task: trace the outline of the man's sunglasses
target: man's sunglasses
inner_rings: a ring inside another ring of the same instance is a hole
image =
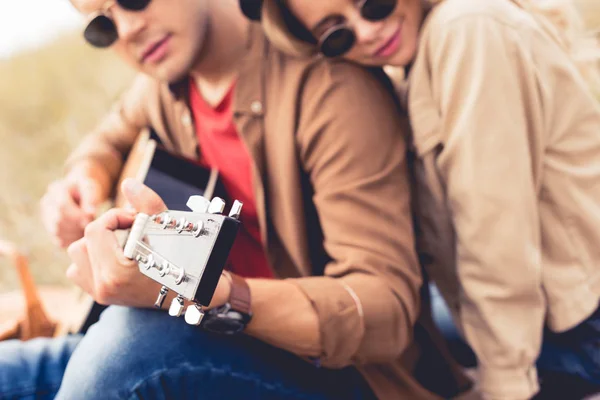
[[[95,15],[90,21],[84,31],[84,37],[89,44],[95,47],[104,48],[111,46],[118,38],[118,33],[117,28],[112,18],[108,15],[106,11],[102,11],[95,14]],[[124,10],[135,11],[139,11],[143,10],[147,7],[151,0],[115,0],[116,4]]]
[[[320,51],[325,57],[337,57],[341,56],[350,50],[354,45],[356,41],[356,36],[352,28],[345,22],[341,22],[328,28],[318,39],[318,43]],[[363,0],[358,6],[363,19],[373,22],[383,20],[392,14],[397,5],[397,0]]]

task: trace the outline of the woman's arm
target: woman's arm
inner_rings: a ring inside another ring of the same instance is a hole
[[[534,130],[543,126],[533,55],[528,49],[531,33],[522,34],[518,28],[490,15],[470,14],[449,22],[431,21],[430,35],[421,60],[416,63],[412,73],[428,69],[431,93],[424,94],[435,99],[439,111],[439,121],[422,121],[416,116],[420,111],[415,103],[411,113],[416,135],[430,133],[423,126],[438,127],[442,149],[436,158],[436,168],[443,183],[455,229],[457,250],[457,271],[461,286],[460,311],[462,326],[468,341],[478,356],[481,388],[491,398],[529,399],[538,389],[535,363],[541,344],[545,310],[545,301],[542,286],[542,258],[537,184],[533,172],[540,169],[542,160],[537,157],[544,135]],[[414,97],[425,87],[414,82]]]

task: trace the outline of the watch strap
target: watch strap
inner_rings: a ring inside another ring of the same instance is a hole
[[[229,299],[229,303],[232,309],[236,311],[244,314],[251,315],[251,296],[250,289],[245,279],[232,273],[226,272],[225,275],[229,280],[231,285],[231,289]]]

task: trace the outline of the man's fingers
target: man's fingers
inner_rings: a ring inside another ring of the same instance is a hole
[[[72,263],[66,273],[68,279],[69,279],[89,294],[93,295],[93,273],[87,247],[86,240],[83,238],[74,242],[68,247],[67,251]]]
[[[122,183],[121,188],[123,195],[127,201],[136,211],[150,215],[157,214],[167,210],[167,208],[165,204],[158,194],[148,187],[135,179],[129,178]]]
[[[53,183],[49,186],[48,191],[41,199],[40,204],[41,219],[45,228],[62,247],[82,237],[84,228],[91,220],[87,215],[82,212],[72,195],[68,185],[63,181]]]
[[[98,207],[103,202],[103,195],[101,185],[93,179],[86,177],[81,177],[73,182],[73,188],[76,193],[73,193],[73,197],[77,199],[80,207],[84,213],[93,218],[96,215]]]
[[[67,249],[67,253],[73,263],[86,267],[90,265],[88,253],[86,239],[82,238],[69,245]]]
[[[112,231],[124,229],[129,229],[132,225],[135,219],[135,215],[132,211],[124,209],[111,209],[105,213],[96,220],[89,224],[85,231],[86,237],[89,236],[94,237],[101,233],[105,233],[108,231]]]

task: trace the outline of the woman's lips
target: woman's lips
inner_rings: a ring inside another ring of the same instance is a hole
[[[374,56],[380,58],[384,58],[388,57],[392,55],[396,52],[399,47],[401,43],[401,26],[390,38],[387,42],[374,53]]]
[[[143,53],[142,60],[143,63],[157,63],[161,61],[166,55],[169,49],[170,35],[167,35],[162,39],[149,46],[145,52]]]

